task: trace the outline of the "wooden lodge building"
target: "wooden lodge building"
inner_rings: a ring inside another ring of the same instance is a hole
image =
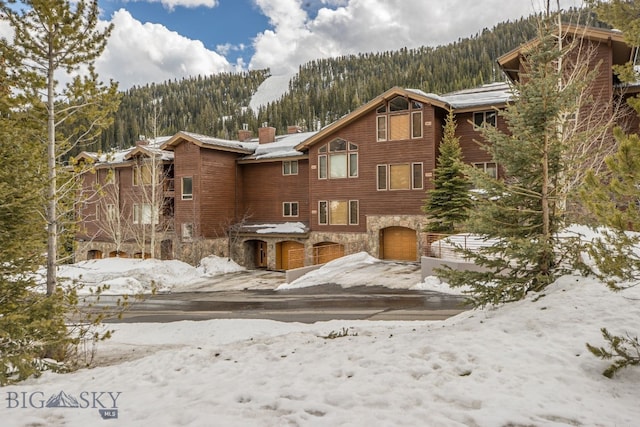
[[[207,255],[229,256],[245,267],[283,270],[325,262],[343,255],[363,250],[380,259],[418,261],[424,250],[426,218],[422,210],[426,194],[433,186],[432,180],[446,116],[450,108],[454,112],[464,160],[497,176],[499,168],[476,142],[480,137],[479,127],[488,124],[506,131],[506,125],[496,112],[513,98],[510,84],[496,83],[439,96],[412,89],[392,88],[318,132],[303,132],[292,126],[286,135],[277,135],[274,128],[263,126],[256,137],[246,130],[239,130],[237,140],[226,140],[185,132],[137,146],[109,157],[84,152],[80,157],[95,162],[95,173],[85,173],[80,230],[77,235],[76,261],[117,255],[142,258],[152,251],[154,257],[195,262]],[[597,79],[592,85],[596,108],[607,108],[630,90],[617,82],[611,66],[628,62],[634,52],[616,31],[570,26],[567,32],[592,49],[593,68],[600,63]],[[522,54],[529,44],[499,57],[498,64],[509,79],[517,81],[522,71]]]

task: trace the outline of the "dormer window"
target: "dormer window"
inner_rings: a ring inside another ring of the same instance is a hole
[[[396,96],[380,107],[376,110],[377,114],[376,120],[377,130],[377,141],[391,141],[415,139],[423,137],[422,116],[423,105],[420,103],[401,96]]]

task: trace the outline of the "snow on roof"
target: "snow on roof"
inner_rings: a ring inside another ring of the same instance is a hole
[[[507,83],[501,82],[484,85],[476,88],[457,91],[439,96],[435,95],[440,101],[442,100],[450,105],[454,108],[464,108],[487,105],[488,106],[505,103],[513,99],[514,93],[512,87]],[[429,93],[430,97],[435,96]]]
[[[143,144],[119,150],[114,150],[106,153],[84,152],[84,154],[94,159],[99,164],[116,164],[123,163],[129,160],[132,153],[136,150],[146,151],[148,153],[160,156],[161,160],[173,160],[174,156],[173,152],[161,149],[160,146],[166,141],[172,137],[169,136],[164,136],[149,140],[148,140],[146,145]]]
[[[318,132],[303,132],[277,136],[275,142],[259,144],[256,148],[254,154],[246,157],[245,159],[265,159],[298,156],[304,155],[302,152],[295,150],[296,146],[305,140],[316,134]],[[257,141],[257,139],[252,139],[251,141]]]
[[[197,140],[204,144],[216,146],[223,147],[246,150],[251,151],[255,150],[258,142],[242,142],[235,140],[228,140],[204,135],[185,131],[179,132]]]
[[[308,227],[304,224],[300,222],[284,222],[286,223],[255,224],[243,226],[242,232],[251,232],[261,234],[304,234],[309,231]]]

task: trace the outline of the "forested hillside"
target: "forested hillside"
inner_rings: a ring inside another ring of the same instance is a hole
[[[332,122],[393,86],[419,89],[440,94],[504,79],[495,65],[496,58],[535,36],[535,16],[517,21],[498,24],[494,28],[444,46],[401,50],[381,53],[368,53],[312,61],[300,67],[299,72],[290,82],[289,92],[255,112],[248,107],[252,95],[269,74],[268,69],[239,73],[227,73],[135,87],[125,92],[113,126],[101,136],[100,147],[82,147],[92,151],[131,146],[141,136],[170,135],[180,130],[185,130],[223,138],[236,138],[237,131],[245,123],[256,134],[259,126],[265,122],[277,128],[279,133],[285,132],[288,125],[298,125],[309,131]],[[592,16],[583,12],[579,21],[594,24]],[[569,21],[576,22],[575,13],[566,16]]]

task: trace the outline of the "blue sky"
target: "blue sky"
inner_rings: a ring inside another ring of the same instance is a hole
[[[104,80],[115,79],[123,90],[138,85],[223,72],[269,68],[274,76],[281,76],[286,88],[287,76],[293,75],[300,65],[314,59],[369,52],[377,52],[445,44],[470,36],[506,20],[513,20],[540,11],[546,0],[242,0],[98,0],[101,11],[101,25],[114,24],[114,29],[104,53],[96,62],[96,69]],[[561,0],[561,7],[580,6],[583,0]],[[10,28],[0,20],[0,36],[10,36]]]

